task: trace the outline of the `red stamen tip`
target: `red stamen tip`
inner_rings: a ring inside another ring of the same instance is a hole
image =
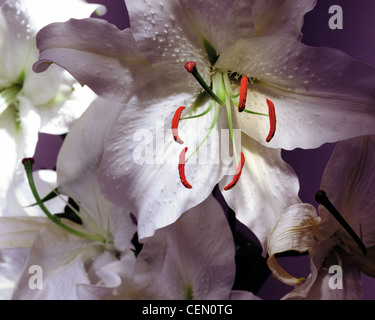
[[[273,102],[267,99],[266,99],[269,111],[270,126],[270,130],[268,135],[266,139],[267,142],[270,142],[274,135],[276,130],[276,119],[275,108]]]
[[[242,76],[240,86],[240,96],[239,100],[238,111],[241,112],[245,109],[246,104],[247,92],[248,83],[248,79],[246,76]]]
[[[174,139],[177,143],[182,144],[184,143],[181,139],[178,134],[178,126],[182,112],[185,108],[186,107],[182,106],[178,108],[175,113],[171,123],[171,127]]]
[[[245,161],[245,158],[242,152],[241,153],[241,157],[240,161],[237,166],[235,174],[231,183],[224,187],[224,190],[227,191],[231,189],[236,185],[240,178]]]
[[[192,61],[188,61],[190,62],[185,63],[185,68],[189,73],[193,73],[195,71],[196,67],[196,63]]]
[[[181,152],[179,158],[179,163],[178,168],[181,182],[186,188],[191,189],[192,187],[187,180],[185,176],[185,156],[186,152],[188,149],[186,146]]]

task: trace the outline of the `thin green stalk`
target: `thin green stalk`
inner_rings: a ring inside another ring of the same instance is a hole
[[[35,185],[32,173],[32,168],[34,160],[31,158],[27,158],[22,161],[24,165],[26,173],[30,187],[35,199],[39,206],[42,210],[52,222],[66,231],[77,236],[88,240],[99,241],[104,243],[107,241],[101,236],[93,234],[89,234],[78,231],[68,226],[62,222],[60,218],[57,217],[50,213],[48,209],[44,206],[43,202],[38,193]]]

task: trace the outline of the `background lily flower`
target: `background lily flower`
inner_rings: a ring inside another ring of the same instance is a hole
[[[128,259],[116,262],[112,265],[106,267],[105,273],[108,284],[118,283],[112,288],[111,297],[118,299],[177,300],[193,299],[198,300],[227,300],[233,297],[252,299],[260,299],[249,292],[236,292],[231,290],[235,276],[235,265],[234,258],[235,250],[232,235],[224,212],[215,198],[211,196],[197,207],[191,209],[180,217],[175,223],[156,231],[154,236],[149,238],[145,242],[133,266],[129,271],[129,263]],[[81,287],[82,291],[82,298],[96,298],[103,297],[105,292],[109,289],[107,285],[101,286],[86,285]],[[111,271],[122,269],[122,280],[118,278],[119,273]]]
[[[86,166],[86,171],[72,179],[69,170],[75,169],[74,163],[68,165],[70,158],[69,137],[68,135],[66,149],[64,144],[59,155],[57,169],[59,184],[58,191],[72,198],[78,204],[79,209],[72,209],[80,219],[81,224],[71,222],[63,219],[65,225],[80,233],[79,237],[54,224],[45,217],[4,217],[0,219],[1,233],[1,249],[9,248],[30,247],[30,252],[22,275],[13,294],[13,299],[76,299],[78,284],[97,284],[101,279],[95,272],[126,255],[133,256],[131,240],[136,232],[136,228],[129,213],[125,208],[121,208],[110,202],[100,192],[97,181],[97,166],[93,163],[79,163]],[[28,271],[33,264],[41,267],[43,271],[43,290],[32,290],[29,286],[30,275]],[[107,111],[103,108],[97,108],[102,111]]]
[[[61,1],[57,0],[8,0],[2,2],[0,10],[0,31],[2,35],[0,46],[0,141],[2,150],[6,150],[6,156],[1,157],[0,162],[2,169],[0,175],[1,182],[0,189],[0,215],[10,214],[10,210],[7,204],[13,196],[12,185],[15,179],[20,179],[15,175],[22,175],[23,171],[20,161],[25,157],[33,156],[38,138],[38,132],[54,134],[62,134],[67,132],[72,122],[81,115],[95,97],[94,93],[87,87],[82,88],[73,77],[66,72],[54,66],[44,74],[35,74],[32,70],[33,63],[37,60],[38,52],[35,43],[35,36],[42,27],[52,22],[65,21],[72,17],[79,18],[88,17],[95,9],[103,7],[99,5],[90,4],[80,0]]]
[[[269,242],[269,265],[275,276],[282,281],[291,285],[301,285],[283,298],[290,299],[300,298],[315,299],[361,299],[360,270],[370,276],[375,278],[374,259],[375,242],[374,233],[375,222],[373,214],[374,200],[373,196],[375,136],[366,136],[343,141],[338,143],[323,175],[321,187],[342,216],[361,239],[368,251],[365,256],[360,247],[324,206],[319,206],[319,216],[313,206],[306,204],[299,204],[289,207],[280,217],[270,235]],[[302,279],[297,279],[289,275],[277,264],[274,254],[290,250],[302,252],[308,251],[311,258],[311,274],[301,286]],[[343,269],[344,290],[333,290],[328,287],[328,282],[332,274],[327,273],[330,265],[340,265]]]

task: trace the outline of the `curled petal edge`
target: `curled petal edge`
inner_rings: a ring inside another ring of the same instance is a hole
[[[268,266],[272,273],[275,278],[283,283],[284,283],[291,286],[298,286],[302,284],[306,279],[304,278],[296,278],[287,273],[278,263],[274,254],[268,258],[267,263]]]

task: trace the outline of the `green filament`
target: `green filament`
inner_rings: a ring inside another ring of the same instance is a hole
[[[220,106],[217,105],[216,108],[213,120],[212,121],[211,125],[206,135],[199,145],[198,146],[190,156],[186,159],[185,163],[189,162],[188,161],[199,149],[208,138],[212,131],[215,126],[215,125],[217,121],[220,109]]]

